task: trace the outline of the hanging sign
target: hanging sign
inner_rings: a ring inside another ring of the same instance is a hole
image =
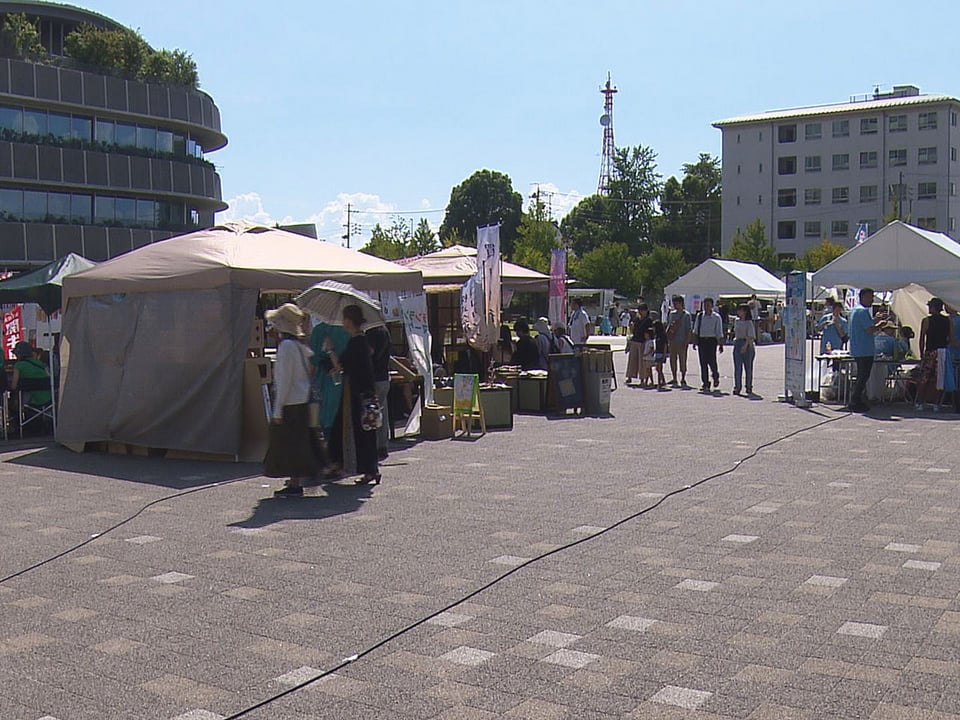
[[[18,304],[8,311],[3,314],[3,339],[4,357],[7,359],[14,359],[13,351],[17,343],[23,340],[23,313],[22,306]]]

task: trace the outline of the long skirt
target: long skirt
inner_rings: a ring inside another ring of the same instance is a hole
[[[362,410],[359,396],[352,391],[349,379],[344,379],[343,399],[340,410],[337,415],[329,441],[329,451],[332,461],[340,464],[346,474],[374,474],[378,472],[377,430],[364,431],[361,426]]]
[[[264,474],[269,477],[303,477],[313,475],[316,471],[316,457],[314,449],[314,441],[309,423],[308,403],[283,406],[282,424],[270,424],[269,445],[264,461]]]
[[[641,363],[643,343],[637,342],[633,340],[627,340],[628,359],[626,373],[627,380],[641,377]]]

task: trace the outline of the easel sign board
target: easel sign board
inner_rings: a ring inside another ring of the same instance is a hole
[[[454,397],[453,406],[454,412],[473,412],[479,408],[479,376],[476,374],[456,374],[454,377]]]
[[[548,357],[550,383],[554,390],[554,395],[558,408],[563,409],[583,407],[583,385],[581,357],[571,354],[555,354]]]

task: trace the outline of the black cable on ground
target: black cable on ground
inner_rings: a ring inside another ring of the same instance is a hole
[[[197,492],[254,478],[260,475],[251,475],[207,484],[182,491],[156,499],[144,505],[133,514],[100,532],[91,534],[87,539],[52,556],[48,557],[29,566],[4,577],[0,578],[0,585],[21,576],[81,549],[99,538],[129,523],[138,517],[149,508],[160,503],[186,496]]]
[[[754,458],[762,450],[801,434],[845,418],[850,413],[844,413],[786,434],[760,445],[743,458],[734,462],[733,466],[667,493],[652,505],[625,517],[600,531],[568,543],[527,560],[496,577],[473,591],[438,610],[396,631],[365,649],[342,660],[335,666],[322,672],[316,676],[284,690],[228,716],[223,720],[236,720],[330,676],[442,614],[470,600],[528,566],[597,538],[656,509],[670,498],[732,473],[744,463]]]

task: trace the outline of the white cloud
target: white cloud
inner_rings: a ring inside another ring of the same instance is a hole
[[[218,214],[217,222],[244,220],[266,225],[310,223],[316,225],[318,237],[332,242],[345,243],[342,237],[346,232],[347,206],[351,206],[351,223],[353,227],[351,247],[357,248],[367,243],[372,227],[377,223],[388,224],[391,220],[391,213],[397,209],[395,205],[383,201],[378,195],[369,193],[339,193],[336,198],[325,203],[319,210],[304,217],[285,216],[277,218],[265,209],[262,196],[255,192],[247,192],[227,200],[229,209]]]

